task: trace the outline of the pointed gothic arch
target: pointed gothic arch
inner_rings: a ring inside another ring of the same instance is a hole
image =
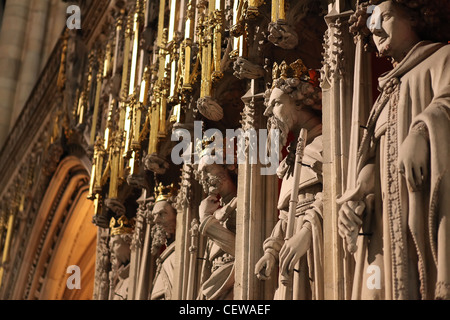
[[[87,199],[89,178],[89,173],[85,166],[79,158],[72,156],[68,156],[62,160],[54,174],[39,208],[18,278],[14,296],[18,299],[41,299],[50,300],[73,299],[92,299],[95,269],[95,259],[97,231],[92,222],[92,218],[94,211],[93,202]],[[69,290],[65,284],[70,275],[66,271],[69,265],[76,265],[80,267],[81,273],[81,289]]]

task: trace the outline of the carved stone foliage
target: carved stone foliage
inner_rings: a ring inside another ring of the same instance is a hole
[[[184,164],[183,168],[181,171],[181,180],[179,189],[176,200],[176,210],[182,210],[182,209],[190,206],[192,202],[193,196],[192,192],[193,188],[193,183],[195,179],[194,165],[188,164]]]
[[[59,141],[54,143],[49,146],[47,156],[43,164],[43,173],[48,176],[50,176],[54,173],[58,166],[59,162],[64,150],[63,149],[60,142]]]
[[[95,300],[105,300],[108,298],[109,286],[110,257],[110,251],[108,245],[108,229],[100,228],[99,231],[97,250],[96,270],[95,279],[95,287],[94,296],[93,296]]]
[[[329,28],[325,31],[323,43],[323,61],[321,71],[321,86],[323,87],[326,81],[330,82],[334,79],[341,79],[344,73],[345,60],[343,46],[343,28],[349,24],[343,23],[341,17],[329,22]]]

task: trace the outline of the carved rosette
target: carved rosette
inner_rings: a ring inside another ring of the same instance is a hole
[[[388,149],[386,170],[387,174],[387,214],[389,218],[389,229],[391,240],[392,263],[393,299],[400,300],[408,299],[409,292],[408,287],[407,252],[405,247],[406,239],[406,235],[402,226],[403,221],[401,209],[400,186],[397,163],[398,159],[398,134],[397,130],[398,116],[399,80],[394,77],[387,86],[392,85],[384,90],[390,91],[390,97],[388,107],[388,124],[386,134],[387,142],[389,147]]]

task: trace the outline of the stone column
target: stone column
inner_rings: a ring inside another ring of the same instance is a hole
[[[2,20],[3,22],[4,10],[4,3],[0,3],[0,28],[1,30]]]
[[[351,166],[351,159],[356,157],[356,153],[363,128],[359,127],[365,124],[368,110],[362,110],[355,115],[352,109],[353,99],[356,98],[355,92],[359,91],[365,98],[370,100],[370,57],[366,54],[362,54],[355,67],[355,45],[349,31],[348,19],[353,12],[344,0],[337,0],[329,4],[329,12],[325,18],[328,28],[324,37],[324,56],[321,80],[323,111],[323,146],[324,154],[323,169],[324,199],[323,204],[324,220],[324,278],[325,288],[324,297],[328,300],[337,300],[350,299],[354,272],[354,258],[347,250],[343,240],[338,233],[338,217],[339,207],[336,202],[349,185],[349,180],[353,179],[349,173]],[[356,73],[360,74],[355,86]],[[358,105],[368,105],[362,101]]]
[[[64,2],[60,0],[50,0],[50,6],[48,14],[47,24],[45,30],[45,37],[43,43],[43,50],[41,62],[40,71],[45,66],[50,55],[61,35],[65,26],[66,26],[66,21],[69,16],[66,12],[67,8],[70,4]]]
[[[29,17],[29,22],[27,28],[26,40],[24,45],[22,65],[21,64],[19,77],[15,93],[15,97],[10,124],[10,128],[13,128],[15,122],[23,108],[33,88],[40,73],[41,62],[43,49],[43,41],[45,37],[45,30],[50,0],[33,0]]]
[[[239,164],[238,175],[238,200],[236,222],[235,282],[234,291],[234,299],[239,300],[272,299],[276,284],[273,280],[261,281],[257,279],[254,271],[256,263],[263,255],[263,242],[270,234],[277,220],[278,213],[276,208],[278,189],[277,178],[275,174],[263,175],[261,170],[263,166],[260,158],[256,162],[250,158],[256,155],[255,151],[261,153],[262,142],[258,130],[266,127],[265,122],[266,118],[262,113],[264,109],[263,86],[260,80],[251,80],[251,88],[242,98],[245,104],[242,121],[242,129],[247,133],[254,132],[257,136],[257,145],[247,141],[245,147],[246,163]],[[277,162],[274,167],[279,167]]]
[[[147,201],[146,197],[147,193],[143,188],[141,196],[137,201],[139,206],[137,212],[135,220],[135,228],[131,245],[130,272],[129,270],[128,300],[137,300],[136,295],[138,284],[139,271],[143,262],[143,247],[145,227],[146,226],[145,219],[146,215],[148,215],[147,210]]]
[[[2,147],[9,133],[10,121],[13,109],[16,88],[20,67],[29,10],[31,4],[29,0],[6,1],[2,28],[0,34],[0,145]]]
[[[175,252],[175,261],[174,280],[172,298],[176,300],[194,299],[197,297],[200,284],[200,277],[202,260],[198,259],[203,256],[204,249],[202,245],[198,247],[196,256],[191,256],[189,249],[191,246],[191,239],[190,230],[193,219],[199,220],[198,209],[201,201],[202,191],[201,187],[194,177],[194,167],[190,164],[184,164],[182,170],[182,176],[177,198],[177,220]],[[187,292],[189,282],[193,292]],[[191,258],[196,260],[192,263],[193,269],[191,267]]]

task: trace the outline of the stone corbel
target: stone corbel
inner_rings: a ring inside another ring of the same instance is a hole
[[[110,198],[105,200],[105,206],[114,213],[115,216],[119,217],[123,215],[125,215],[126,211],[125,207],[118,199]]]
[[[130,187],[138,189],[143,189],[150,190],[150,187],[148,182],[145,176],[141,173],[137,174],[127,175],[127,183]]]
[[[233,67],[234,71],[233,75],[240,79],[255,79],[263,77],[265,72],[263,67],[259,65],[253,63],[241,57],[238,57],[234,63]]]
[[[158,154],[157,153],[153,153],[151,154],[146,156],[144,160],[144,162],[145,170],[154,172],[155,173],[160,175],[164,175],[167,171],[169,168],[169,162]]]
[[[298,43],[298,36],[294,29],[288,25],[284,23],[280,22],[270,22],[268,28],[269,34],[267,39],[275,45],[284,49],[292,49],[296,47]]]
[[[223,110],[221,106],[215,101],[210,97],[206,96],[205,97],[199,98],[197,102],[197,107],[200,113],[205,117],[210,120],[215,121],[220,121],[223,117]]]

